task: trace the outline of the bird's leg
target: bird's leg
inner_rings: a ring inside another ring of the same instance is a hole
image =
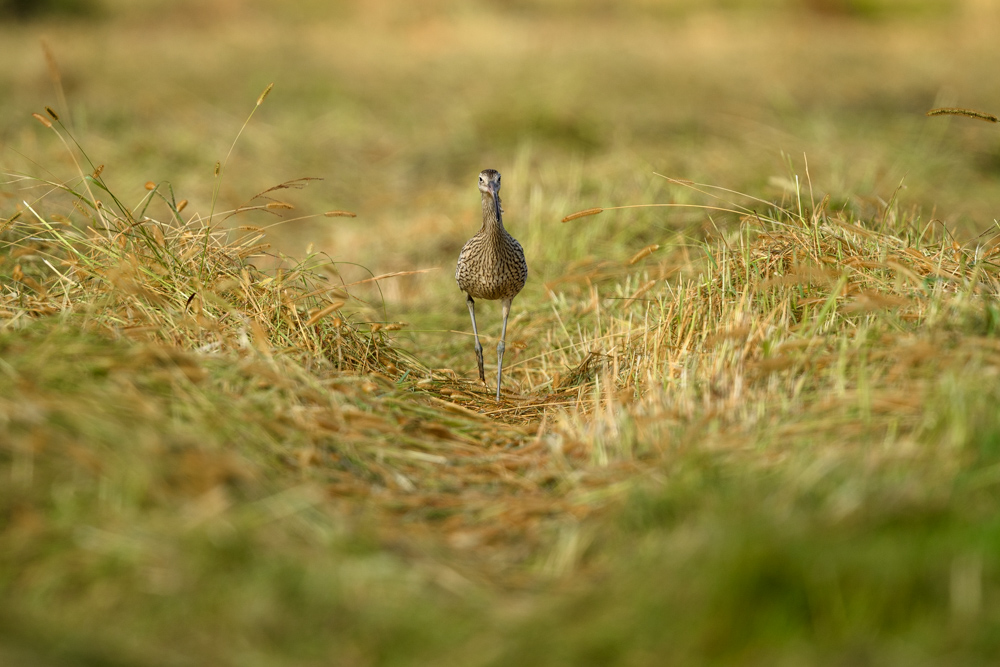
[[[501,336],[500,340],[497,346],[498,362],[498,368],[497,389],[496,400],[500,402],[500,390],[502,379],[502,372],[503,356],[505,348],[505,337],[508,317],[512,301],[513,300],[509,298],[502,301],[502,314],[503,320]]]
[[[475,315],[474,308],[474,301],[471,295],[467,295],[467,302],[472,322],[475,340],[475,348],[477,356],[478,367],[480,380],[486,383],[485,379],[483,355],[483,349],[479,339]]]

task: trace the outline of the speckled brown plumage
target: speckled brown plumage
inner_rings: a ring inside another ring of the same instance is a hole
[[[495,300],[515,297],[524,286],[527,276],[527,266],[522,246],[509,234],[496,214],[492,201],[487,201],[488,195],[483,196],[483,225],[480,231],[465,244],[460,254],[456,270],[456,280],[460,289],[475,298]]]
[[[480,231],[467,242],[460,253],[456,269],[456,280],[460,289],[467,294],[467,301],[473,326],[480,379],[485,382],[482,352],[477,330],[473,299],[502,300],[503,320],[502,335],[497,347],[498,361],[497,400],[499,401],[506,327],[511,302],[524,286],[527,278],[527,265],[522,247],[504,228],[502,220],[502,208],[498,192],[500,188],[500,173],[489,168],[479,174],[479,188],[482,194],[483,223]]]

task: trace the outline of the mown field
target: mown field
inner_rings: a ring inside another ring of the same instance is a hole
[[[991,85],[1000,11],[987,1],[855,0],[691,3],[543,0],[483,6],[448,0],[416,2],[59,2],[39,16],[0,2],[4,65],[0,74],[0,386],[0,663],[7,665],[705,665],[993,665],[1000,648],[1000,229],[1000,126],[969,117],[924,115],[942,105],[1000,113],[1000,91]],[[476,174],[488,166],[502,171],[505,223],[527,252],[530,280],[511,310],[502,401],[493,400],[499,305],[479,302],[489,387],[478,382],[466,305],[452,278],[458,251],[480,225]]]

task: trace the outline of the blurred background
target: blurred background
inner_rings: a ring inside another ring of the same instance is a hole
[[[502,171],[508,225],[537,258],[532,273],[547,281],[565,264],[606,244],[629,252],[704,220],[704,213],[642,208],[593,219],[601,231],[581,241],[561,217],[580,208],[675,201],[688,195],[671,187],[656,173],[719,185],[757,197],[782,199],[809,176],[815,200],[828,193],[833,203],[872,217],[895,195],[904,207],[918,207],[966,240],[991,227],[1000,205],[1000,127],[968,118],[925,117],[926,110],[947,104],[1000,113],[1000,95],[993,67],[1000,55],[1000,6],[990,0],[719,0],[694,3],[677,0],[350,1],[290,0],[0,0],[5,64],[0,73],[0,164],[4,170],[66,182],[77,174],[57,137],[30,117],[47,105],[57,111],[123,202],[139,203],[147,181],[168,182],[192,212],[208,213],[215,184],[214,165],[224,159],[260,94],[272,81],[275,87],[236,144],[221,186],[219,207],[232,209],[273,185],[299,177],[322,177],[302,190],[275,195],[296,205],[286,218],[343,208],[358,213],[357,219],[321,217],[277,227],[272,250],[302,257],[308,248],[382,272],[441,266],[439,271],[388,284],[384,296],[404,311],[423,310],[438,291],[455,288],[450,279],[458,249],[480,224],[476,173],[487,166]],[[3,211],[40,192],[9,182],[0,189]],[[273,218],[261,213],[239,222],[264,225]],[[465,317],[456,292],[455,318]],[[722,215],[714,225],[735,224]]]

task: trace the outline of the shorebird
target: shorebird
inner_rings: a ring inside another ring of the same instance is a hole
[[[522,246],[505,229],[502,220],[503,211],[499,195],[501,176],[495,169],[485,169],[479,175],[479,187],[482,197],[483,222],[480,231],[465,244],[459,256],[456,271],[456,280],[460,289],[467,294],[467,303],[472,322],[480,381],[486,384],[483,361],[483,349],[479,339],[473,298],[489,300],[502,300],[503,325],[500,340],[497,346],[498,370],[496,400],[500,402],[500,390],[502,379],[502,367],[508,316],[513,298],[523,289],[527,276],[527,266]]]

